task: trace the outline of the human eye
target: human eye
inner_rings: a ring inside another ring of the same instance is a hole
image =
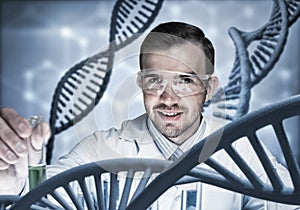
[[[144,80],[146,84],[155,84],[161,82],[161,78],[157,75],[149,75],[145,76]]]
[[[196,84],[195,78],[187,76],[185,76],[180,78],[179,77],[179,82],[183,84]]]

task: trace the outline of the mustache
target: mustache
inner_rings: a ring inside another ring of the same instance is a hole
[[[159,104],[155,106],[154,107],[153,109],[168,110],[183,110],[183,107],[181,107],[177,104],[176,104],[169,106],[165,104],[161,103],[163,104]]]

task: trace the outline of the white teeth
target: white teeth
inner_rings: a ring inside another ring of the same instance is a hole
[[[158,110],[158,112],[165,116],[170,117],[178,116],[179,115],[183,113],[181,112],[167,112],[160,110]]]
[[[163,113],[164,115],[172,117],[173,116],[175,116],[179,114],[177,113]]]

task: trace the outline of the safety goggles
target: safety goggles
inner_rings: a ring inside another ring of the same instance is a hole
[[[186,73],[170,71],[148,70],[144,70],[138,73],[137,82],[140,88],[145,92],[149,94],[156,95],[160,96],[165,90],[168,84],[170,83],[172,90],[178,97],[182,97],[194,95],[207,91],[206,90],[207,81],[211,78],[211,75],[199,75],[190,73]]]

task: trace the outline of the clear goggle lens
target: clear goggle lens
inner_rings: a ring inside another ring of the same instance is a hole
[[[146,70],[144,70],[138,73],[138,84],[142,90],[150,94],[157,95],[161,95],[165,90],[170,82],[172,90],[177,96],[181,97],[193,95],[201,93],[206,91],[206,85],[208,80],[210,79],[211,75],[200,75],[189,73],[174,72],[170,71]]]

